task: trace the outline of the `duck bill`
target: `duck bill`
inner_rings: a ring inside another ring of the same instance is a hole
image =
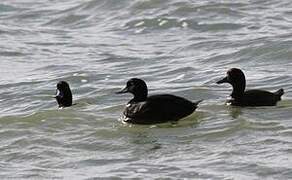
[[[115,93],[118,94],[122,94],[130,92],[129,91],[127,87],[125,87],[125,88]]]
[[[229,78],[225,77],[224,78],[216,82],[217,84],[228,83],[229,83],[228,79]]]
[[[60,90],[56,89],[56,95],[52,97],[55,97],[53,98],[62,97],[63,96]]]

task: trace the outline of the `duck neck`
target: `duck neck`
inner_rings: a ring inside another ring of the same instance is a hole
[[[237,99],[241,98],[243,96],[245,89],[245,82],[241,84],[233,84],[232,87],[233,85],[233,90],[231,96],[232,98]]]
[[[68,106],[72,105],[72,94],[70,90],[66,92],[65,92],[61,98],[63,100],[61,100],[64,105]]]
[[[133,102],[141,102],[146,100],[147,99],[147,95],[148,95],[147,89],[143,91],[139,91],[139,93],[134,94],[134,98],[130,101]]]

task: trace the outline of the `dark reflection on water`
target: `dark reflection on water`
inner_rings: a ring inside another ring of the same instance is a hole
[[[230,116],[235,119],[237,119],[242,113],[241,108],[239,107],[231,107],[229,108],[230,112]]]

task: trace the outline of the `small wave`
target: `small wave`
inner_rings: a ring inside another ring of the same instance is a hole
[[[208,23],[198,22],[194,20],[182,19],[159,17],[160,18],[147,19],[143,19],[133,20],[125,24],[125,27],[129,30],[133,29],[137,32],[142,32],[150,30],[159,30],[175,28],[187,28],[200,31],[220,31],[233,30],[237,30],[242,28],[246,26],[247,25],[242,24],[230,23],[222,22],[224,23]]]
[[[11,5],[1,4],[0,5],[0,14],[3,14],[8,12],[15,11],[22,9],[23,8],[18,8]]]
[[[143,19],[133,20],[129,22],[126,23],[125,26],[128,29],[147,28],[152,29],[167,29],[175,27],[184,27],[188,26],[186,21],[180,20],[173,18],[154,18],[152,19]]]
[[[107,21],[113,15],[117,15],[116,11],[120,11],[125,5],[125,1],[103,0],[102,1],[98,0],[91,0],[93,1],[88,1],[82,2],[78,4],[74,4],[73,6],[63,10],[56,12],[52,14],[50,20],[43,24],[43,26],[59,26],[64,27],[79,28],[92,26],[96,26],[96,25],[101,23],[102,22],[109,23],[104,21]]]
[[[0,51],[0,56],[5,56],[10,57],[17,56],[21,57],[27,55],[28,55],[28,54],[20,52],[14,51]]]

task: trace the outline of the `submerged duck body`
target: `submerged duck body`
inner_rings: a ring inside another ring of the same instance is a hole
[[[247,90],[245,91],[246,84],[245,75],[240,69],[234,68],[231,69],[227,71],[227,76],[221,80],[217,82],[217,84],[228,83],[232,85],[233,89],[231,96],[233,98],[227,102],[231,104],[231,105],[240,106],[273,106],[277,104],[277,102],[281,100],[281,96],[284,94],[284,90],[282,89],[277,90],[279,91],[273,92],[275,93],[263,90]]]
[[[184,98],[168,94],[155,95],[147,97],[148,91],[146,83],[142,79],[133,78],[128,81],[126,86],[123,90],[117,93],[132,93],[134,96],[134,98],[128,102],[123,113],[124,116],[123,121],[130,123],[139,124],[150,124],[161,123],[169,121],[176,121],[193,113],[197,107],[197,106],[200,101],[194,103]]]
[[[61,107],[68,107],[72,105],[72,93],[68,83],[65,81],[61,81],[57,83],[56,95],[55,97],[57,102],[60,108]]]

